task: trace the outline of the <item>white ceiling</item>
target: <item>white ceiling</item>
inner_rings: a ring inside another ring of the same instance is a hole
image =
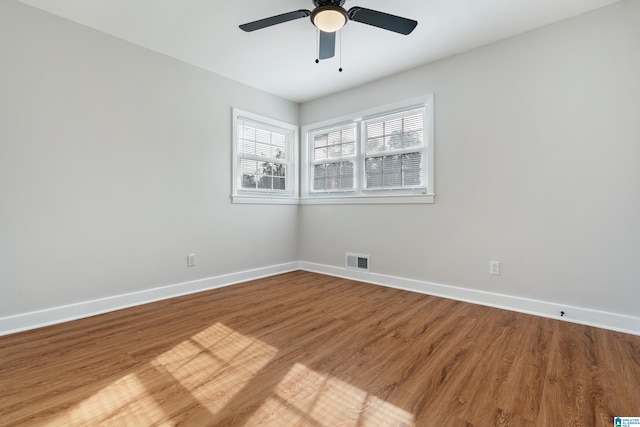
[[[313,9],[312,0],[101,0],[19,0],[24,3],[189,63],[296,102],[303,102],[364,83],[530,30],[613,3],[617,0],[348,0],[343,7],[361,6],[417,20],[419,24],[412,34],[405,36],[352,21],[342,29],[342,72],[337,72],[340,65],[339,48],[335,58],[316,63],[316,32],[308,17],[249,33],[240,30],[237,25],[298,9]]]

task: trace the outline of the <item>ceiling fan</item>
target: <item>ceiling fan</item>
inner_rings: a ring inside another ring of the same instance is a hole
[[[250,32],[297,19],[310,16],[312,23],[319,29],[319,59],[327,59],[335,56],[335,49],[336,31],[340,30],[349,20],[374,26],[405,35],[410,34],[417,25],[417,21],[357,6],[350,8],[348,11],[342,7],[346,0],[312,0],[316,7],[312,10],[298,10],[266,18],[240,25],[240,29]]]

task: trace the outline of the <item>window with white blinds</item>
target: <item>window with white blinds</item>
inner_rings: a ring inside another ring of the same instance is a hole
[[[425,125],[425,107],[409,110],[364,121],[364,155],[365,179],[364,188],[368,190],[421,189],[425,188],[424,176],[426,159],[424,135]]]
[[[297,196],[297,176],[295,160],[295,142],[297,138],[297,126],[280,122],[236,109],[234,109],[234,176],[233,197],[236,202],[243,197],[257,198],[284,198]]]
[[[313,178],[312,186],[314,191],[322,191],[329,192],[354,190],[354,178],[356,155],[356,128],[354,124],[347,127],[331,129],[312,134],[313,146],[312,156]]]
[[[303,178],[302,197],[308,203],[349,203],[370,201],[381,203],[381,197],[406,196],[388,202],[393,203],[406,201],[408,195],[413,203],[433,203],[433,97],[429,96],[418,101],[414,100],[400,105],[379,108],[359,114],[354,118],[337,118],[335,126],[330,122],[302,127],[306,140],[303,155],[302,174]]]

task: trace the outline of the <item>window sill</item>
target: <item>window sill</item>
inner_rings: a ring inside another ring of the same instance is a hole
[[[295,197],[271,197],[248,195],[233,195],[231,198],[233,204],[252,204],[275,205],[336,205],[381,204],[434,204],[434,194],[414,195],[358,196],[316,196],[299,198]]]
[[[237,195],[233,195],[231,198],[233,204],[258,204],[281,205],[298,205],[300,199],[296,197],[271,197],[259,196]]]
[[[425,195],[404,195],[382,196],[325,196],[318,196],[301,198],[299,202],[302,205],[345,204],[434,204],[434,194],[427,194]]]

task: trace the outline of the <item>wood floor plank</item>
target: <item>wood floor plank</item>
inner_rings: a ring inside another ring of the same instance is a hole
[[[170,425],[201,426],[519,426],[612,426],[614,416],[640,416],[640,337],[337,278],[299,271],[30,331],[0,337],[0,426]]]

